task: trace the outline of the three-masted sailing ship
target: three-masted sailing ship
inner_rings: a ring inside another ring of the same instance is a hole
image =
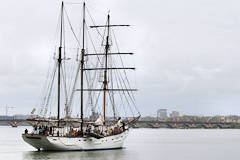
[[[22,136],[25,142],[32,145],[35,149],[48,151],[53,150],[92,150],[115,149],[122,148],[125,139],[129,131],[129,126],[140,118],[140,114],[134,102],[134,92],[137,90],[130,87],[130,81],[126,70],[136,69],[132,67],[125,67],[123,62],[122,56],[132,55],[134,53],[123,53],[119,51],[111,52],[113,43],[116,39],[113,28],[130,26],[128,25],[120,25],[110,24],[110,16],[108,12],[106,25],[96,25],[92,17],[86,7],[85,3],[82,3],[83,7],[81,25],[81,38],[78,38],[73,26],[70,21],[70,17],[67,13],[66,4],[62,2],[60,18],[59,36],[60,40],[55,53],[53,70],[48,77],[49,80],[44,91],[45,95],[40,106],[40,110],[38,116],[27,119],[34,125],[32,132],[26,130]],[[70,58],[66,58],[68,50],[72,49],[67,47],[66,28],[64,23],[68,22],[68,27],[72,34],[77,46],[72,53],[76,53],[76,60],[73,65],[68,65],[72,71],[69,71],[66,66]],[[96,48],[89,34],[89,30],[94,30],[99,35],[101,42],[99,52]],[[88,26],[86,19],[86,13],[88,13],[93,24]],[[92,51],[87,47],[89,39],[93,47]],[[73,109],[74,107],[79,109],[79,113],[74,117],[73,112],[77,114],[77,109]],[[55,116],[52,115],[55,109],[57,111]],[[53,91],[55,87],[57,92]],[[79,103],[73,103],[78,100]],[[64,116],[61,114],[64,110]],[[80,93],[78,98],[77,93]]]

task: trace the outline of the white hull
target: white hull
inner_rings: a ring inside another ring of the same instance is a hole
[[[26,142],[31,145],[35,148],[39,150],[52,151],[68,151],[79,150],[83,151],[92,150],[99,150],[114,149],[118,149],[122,148],[125,139],[128,133],[128,131],[126,131],[120,134],[106,137],[98,139],[91,137],[59,137],[45,136],[39,135],[23,134],[22,136],[25,142]]]

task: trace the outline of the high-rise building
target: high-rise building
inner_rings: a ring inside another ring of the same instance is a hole
[[[180,117],[180,112],[178,111],[172,111],[172,113],[170,115],[171,118],[176,118]]]
[[[168,118],[167,113],[167,109],[160,109],[158,110],[157,111],[157,120],[166,120]]]

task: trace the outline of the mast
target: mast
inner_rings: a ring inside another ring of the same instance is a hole
[[[85,48],[85,1],[83,4],[83,28],[82,47],[83,47],[81,51],[81,83],[80,81],[81,85],[80,83],[81,87],[81,101],[80,106],[81,104],[80,108],[81,106],[81,130],[83,134],[83,80],[84,64]]]
[[[81,91],[81,93],[84,91],[103,91],[103,113],[104,123],[105,125],[106,117],[106,92],[109,91],[123,91],[121,92],[128,91],[136,91],[136,89],[129,89],[125,88],[121,89],[117,89],[113,88],[109,89],[107,85],[108,83],[107,78],[108,80],[107,70],[119,70],[124,69],[122,70],[131,69],[136,69],[132,67],[110,67],[109,69],[108,64],[108,55],[122,55],[120,54],[127,55],[133,55],[133,53],[119,53],[121,52],[113,53],[108,53],[109,51],[110,46],[109,42],[110,34],[110,27],[127,27],[131,25],[110,25],[110,16],[108,13],[107,18],[107,24],[105,25],[94,25],[89,27],[92,28],[106,28],[107,26],[107,33],[106,40],[105,49],[104,53],[86,54],[84,54],[86,56],[96,56],[100,55],[105,56],[105,66],[100,68],[86,68],[82,69],[83,71],[100,70],[104,70],[104,75],[103,88],[99,89],[86,89],[80,88],[82,89],[76,89],[76,91]],[[83,58],[82,56],[82,60]],[[83,54],[82,55],[83,56]]]
[[[105,65],[104,74],[104,78],[103,85],[104,83],[103,89],[104,93],[103,98],[103,108],[104,122],[105,124],[106,116],[106,99],[107,83],[108,83],[107,80],[107,59],[109,47],[109,38],[110,22],[110,16],[108,13],[107,20],[107,35],[106,39],[105,52]]]
[[[61,22],[60,26],[61,24],[60,31],[60,42],[59,49],[58,64],[58,105],[57,118],[58,122],[57,125],[59,128],[60,124],[59,122],[60,120],[60,94],[61,76],[60,78],[61,74],[61,65],[62,59],[61,55],[62,45],[62,40],[63,24],[63,10],[64,4],[62,0],[61,13]]]

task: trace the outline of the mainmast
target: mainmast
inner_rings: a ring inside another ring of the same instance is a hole
[[[80,81],[81,85],[80,83],[81,87],[81,105],[80,103],[81,107],[80,105],[81,109],[81,130],[83,134],[83,80],[84,64],[85,48],[85,1],[83,4],[83,33],[82,42],[83,40],[82,44],[81,57],[81,83]]]
[[[62,0],[61,13],[61,17],[60,32],[60,42],[59,49],[58,64],[58,105],[57,118],[58,122],[57,124],[58,128],[60,125],[59,120],[60,122],[60,89],[61,85],[60,87],[61,83],[61,65],[62,59],[61,55],[62,47],[62,40],[63,24],[63,10],[64,4]]]
[[[107,20],[107,35],[106,39],[105,52],[105,65],[104,74],[104,78],[103,85],[104,83],[103,90],[104,91],[103,98],[103,110],[104,122],[105,124],[106,116],[106,98],[107,82],[108,84],[107,79],[107,72],[108,68],[106,67],[108,67],[107,62],[108,55],[109,45],[109,39],[110,23],[110,16],[108,13]]]

